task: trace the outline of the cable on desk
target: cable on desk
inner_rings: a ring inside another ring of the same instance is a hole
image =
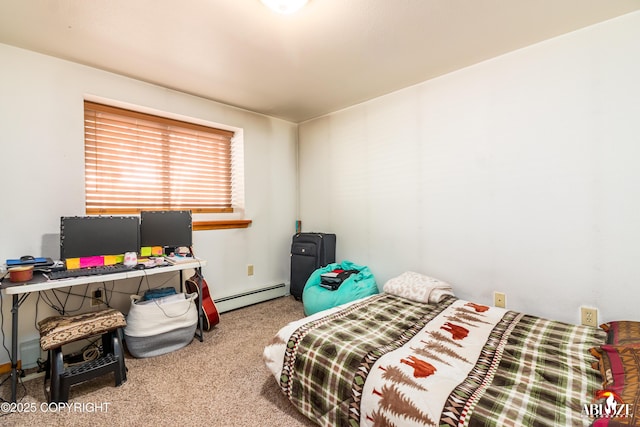
[[[42,293],[42,300],[53,309],[61,315],[77,312],[82,310],[84,300],[88,298],[88,286],[86,286],[83,294],[74,293],[69,290],[65,291],[55,289],[45,290],[38,292],[39,298]],[[66,306],[71,295],[76,296],[82,297],[80,304],[77,308],[68,310]],[[47,292],[51,292],[57,301],[58,305],[54,304],[51,299]],[[61,292],[65,294],[64,302],[59,298],[57,292]]]
[[[85,285],[83,294],[71,292],[71,290],[65,291],[53,289],[41,291],[37,292],[37,298],[35,306],[34,329],[39,332],[38,322],[39,314],[38,316],[39,302],[41,300],[48,306],[60,315],[63,315],[77,312],[82,310],[84,306],[84,301],[89,298],[88,293],[89,285]],[[74,309],[67,309],[66,306],[71,295],[80,297],[81,299],[79,306]],[[47,293],[48,292],[52,292],[59,305],[55,304]],[[66,296],[63,303],[56,292],[63,292]]]
[[[145,281],[147,285],[147,288],[150,289],[149,280],[148,282],[148,277],[145,273],[144,275],[140,277],[137,289],[136,290],[136,295],[140,295],[140,292],[143,281]]]
[[[174,271],[175,272],[166,272],[169,273],[174,273],[164,281],[159,284],[158,284],[153,287],[149,284],[149,279],[148,281],[149,276],[145,273],[145,275],[141,277],[136,291],[136,295],[141,295],[141,289],[143,280],[144,280],[147,286],[147,290],[150,290],[164,287],[167,283],[174,280],[176,276],[179,276],[179,273]]]

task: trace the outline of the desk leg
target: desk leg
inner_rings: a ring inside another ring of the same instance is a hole
[[[198,276],[198,295],[200,296],[198,299],[198,334],[196,335],[200,342],[203,342],[204,335],[203,330],[204,325],[203,324],[203,320],[202,297],[203,293],[202,288],[202,280],[201,268],[197,268]]]
[[[12,300],[12,307],[11,309],[12,317],[11,361],[11,402],[15,403],[17,400],[17,394],[18,372],[17,366],[18,352],[18,316],[19,302],[18,295],[14,293]]]

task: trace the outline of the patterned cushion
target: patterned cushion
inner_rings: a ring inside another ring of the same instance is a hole
[[[95,335],[98,335],[127,325],[122,313],[113,309],[106,309],[101,311],[81,314],[70,316],[54,316],[44,319],[38,323],[40,334],[40,345],[43,350],[47,350],[59,347],[65,344]]]
[[[613,321],[599,325],[607,334],[607,343],[615,345],[640,344],[640,322],[634,321]]]
[[[599,360],[598,364],[603,378],[603,390],[614,392],[619,404],[626,404],[631,405],[628,411],[624,411],[629,416],[614,417],[610,418],[604,417],[595,421],[593,426],[636,425],[640,424],[640,345],[617,346],[611,345],[604,345],[590,350]]]

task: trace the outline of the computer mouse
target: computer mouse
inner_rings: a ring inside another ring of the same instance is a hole
[[[33,256],[29,255],[25,255],[20,257],[20,261],[24,262],[29,261],[35,261],[35,258]]]

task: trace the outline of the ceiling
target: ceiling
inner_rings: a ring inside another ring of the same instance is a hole
[[[293,15],[278,15],[256,0],[3,0],[0,4],[0,42],[43,53],[293,122],[305,121],[538,42],[562,34],[640,9],[640,0],[311,0],[303,10]]]

